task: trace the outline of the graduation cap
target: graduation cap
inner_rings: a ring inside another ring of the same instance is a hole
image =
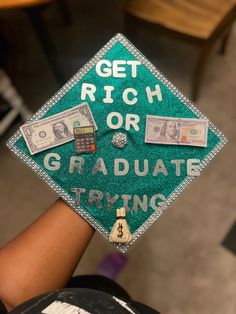
[[[224,135],[149,61],[122,34],[117,34],[45,104],[36,113],[33,117],[12,136],[8,142],[9,148],[19,157],[80,215],[86,220],[118,249],[124,252],[156,221],[165,210],[193,179],[200,174],[203,169],[227,141]]]

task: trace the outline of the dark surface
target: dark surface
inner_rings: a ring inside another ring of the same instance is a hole
[[[121,314],[127,314],[131,312],[139,314],[158,314],[159,312],[141,303],[133,301],[123,288],[113,281],[108,278],[98,275],[92,275],[90,276],[81,276],[72,278],[68,284],[68,288],[59,290],[41,295],[30,300],[19,306],[9,313],[16,314],[24,313],[35,314],[40,313],[49,305],[55,301],[61,301],[76,306],[93,314],[104,314],[108,313]],[[125,306],[120,305],[113,297],[114,296],[124,302],[130,310],[127,310]]]
[[[4,314],[8,312],[7,311],[5,307],[0,300],[0,314]]]
[[[222,245],[233,253],[236,254],[236,220],[233,225],[231,227],[222,243]]]
[[[40,295],[20,305],[9,313],[16,314],[24,313],[35,314],[40,313],[49,305],[55,301],[65,302],[71,305],[73,305],[87,311],[92,314],[99,314],[114,313],[114,314],[131,313],[125,307],[120,305],[113,297],[113,296],[125,302],[130,310],[138,314],[160,314],[157,311],[139,302],[133,301],[127,293],[122,287],[112,280],[103,276],[97,275],[87,275],[83,276],[73,277],[68,284],[66,289],[62,289]],[[0,314],[4,314],[7,313],[6,309],[0,301]]]
[[[127,302],[131,299],[128,293],[118,284],[114,281],[104,276],[98,275],[84,275],[80,276],[72,277],[68,284],[67,283],[67,288],[80,288],[91,289],[107,293]]]
[[[120,305],[112,299],[112,296],[102,292],[89,289],[82,289],[75,288],[71,289],[66,289],[60,290],[39,296],[21,305],[14,310],[9,313],[18,314],[23,312],[33,314],[41,313],[45,308],[55,301],[65,302],[71,305],[76,306],[91,313],[101,314],[110,313],[119,313],[131,313]]]
[[[51,70],[53,72],[55,80],[57,81],[59,86],[62,85],[65,80],[64,74],[62,73],[60,64],[57,61],[57,53],[50,35],[49,36],[48,28],[44,21],[42,17],[43,10],[46,9],[46,6],[34,6],[36,7],[31,7],[24,9],[25,13],[27,14],[29,19],[31,22],[34,32],[37,37],[43,52],[46,57]]]

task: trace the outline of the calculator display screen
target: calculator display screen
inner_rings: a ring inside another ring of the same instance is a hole
[[[83,128],[79,127],[81,128],[75,128],[74,132],[76,133],[74,134],[82,134],[93,133],[93,127],[81,127]]]

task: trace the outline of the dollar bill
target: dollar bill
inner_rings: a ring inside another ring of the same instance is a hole
[[[208,121],[203,119],[179,118],[164,117],[158,116],[147,115],[146,119],[146,123],[145,142],[148,143],[158,144],[181,145],[197,146],[206,147],[207,145],[208,125]]]
[[[54,147],[61,145],[74,139],[73,130],[73,126],[89,126],[94,125],[96,131],[97,130],[97,126],[92,115],[92,113],[87,103],[83,103],[72,108],[59,113],[49,117],[31,123],[27,123],[20,127],[21,132],[23,136],[29,150],[32,155],[48,149]]]

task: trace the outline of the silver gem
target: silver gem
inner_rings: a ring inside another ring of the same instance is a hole
[[[115,147],[120,148],[124,148],[127,143],[127,135],[123,133],[119,132],[118,132],[116,133],[115,133],[112,139],[112,143]]]

